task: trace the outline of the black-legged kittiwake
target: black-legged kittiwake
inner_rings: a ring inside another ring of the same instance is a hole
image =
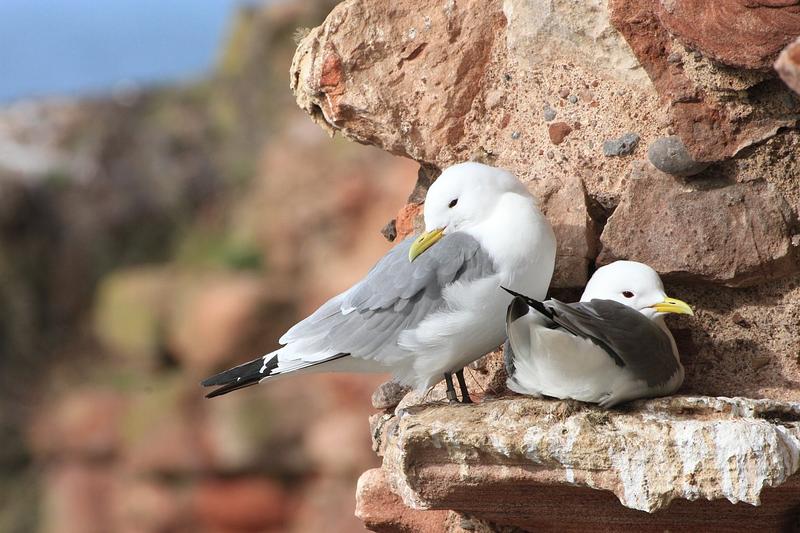
[[[537,298],[544,298],[553,272],[555,256],[555,235],[527,188],[507,171],[473,162],[454,165],[444,170],[428,191],[424,207],[425,232],[415,238],[406,239],[390,250],[360,282],[332,299],[280,337],[281,349],[204,380],[203,385],[220,387],[208,394],[209,398],[291,372],[328,371],[391,372],[399,382],[424,390],[445,378],[450,401],[456,399],[451,376],[456,373],[464,402],[470,401],[463,378],[463,367],[501,344],[505,337],[505,312],[512,298],[499,287],[505,286]]]
[[[517,294],[507,312],[507,330],[512,353],[506,357],[509,389],[519,393],[585,401],[609,407],[635,398],[661,396],[673,393],[683,383],[684,371],[675,342],[664,322],[665,313],[694,314],[685,302],[667,296],[657,272],[645,264],[629,261],[617,261],[598,269],[589,281],[579,302],[568,304],[555,300],[544,301]]]

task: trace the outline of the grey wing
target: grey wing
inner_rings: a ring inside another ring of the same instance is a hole
[[[408,252],[414,238],[410,237],[392,248],[370,271],[360,282],[320,307],[316,312],[290,329],[279,341],[283,344],[302,342],[311,355],[312,350],[347,353],[355,357],[386,361],[396,349],[398,337],[402,331],[415,328],[420,322],[443,307],[442,290],[455,281],[469,281],[493,275],[495,267],[490,257],[474,238],[464,233],[457,232],[445,236],[413,261],[409,261]]]
[[[672,345],[666,333],[649,319],[637,311],[615,301],[594,299],[590,301],[566,304],[555,299],[544,303],[554,314],[552,320],[558,325],[574,334],[590,339],[605,350],[619,366],[625,367],[650,386],[666,383],[679,368],[672,350]]]

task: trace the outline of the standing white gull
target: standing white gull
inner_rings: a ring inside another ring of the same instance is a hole
[[[675,342],[664,322],[665,313],[694,314],[685,302],[667,296],[657,273],[650,266],[630,261],[618,261],[598,269],[589,281],[579,303],[566,304],[553,300],[542,302],[517,293],[507,312],[507,328],[511,351],[507,353],[508,387],[517,393],[575,399],[608,407],[631,399],[672,394],[683,383],[684,373]]]
[[[428,190],[424,207],[425,233],[405,240],[390,250],[359,283],[329,301],[282,336],[280,349],[203,381],[203,386],[220,386],[208,394],[208,398],[292,372],[326,371],[391,372],[398,382],[424,390],[445,378],[449,400],[457,400],[451,377],[455,372],[464,402],[470,401],[463,375],[463,367],[501,344],[505,337],[505,311],[512,298],[499,287],[506,286],[537,298],[544,298],[555,266],[555,233],[525,186],[507,171],[477,163],[464,163],[448,167]]]

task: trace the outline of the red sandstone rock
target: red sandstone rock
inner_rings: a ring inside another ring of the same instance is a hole
[[[386,441],[382,469],[388,484],[407,506],[416,509],[448,509],[507,526],[516,526],[528,531],[659,531],[678,529],[720,531],[752,530],[784,531],[796,517],[794,510],[800,502],[797,450],[800,429],[782,420],[797,417],[798,404],[762,400],[681,396],[639,401],[622,410],[605,410],[583,403],[514,396],[469,406],[441,404],[409,407],[375,437]],[[362,515],[380,524],[400,524],[405,511],[389,501],[375,510],[367,498],[381,498],[380,473],[368,472],[359,485],[358,509]]]
[[[596,256],[599,245],[597,229],[588,212],[588,200],[585,188],[581,180],[576,177],[564,176],[557,182],[548,180],[541,189],[536,189],[537,195],[542,198],[543,211],[552,225],[557,238],[556,267],[551,287],[556,288],[576,288],[584,286],[588,278],[589,264]]]
[[[325,477],[319,477],[308,483],[303,487],[303,498],[298,509],[293,514],[292,531],[301,532],[351,533],[363,530],[363,525],[358,519],[353,512],[355,502],[353,493],[356,482],[356,477],[337,478]]]
[[[558,145],[562,143],[566,137],[568,135],[572,132],[572,128],[568,124],[564,122],[556,122],[548,125],[548,132],[550,139],[553,144]]]
[[[292,290],[290,296],[301,304],[296,313],[286,316],[288,326],[312,312],[327,299],[350,286],[359,279],[391,245],[379,234],[378,229],[386,223],[388,213],[395,213],[404,204],[414,181],[418,165],[412,161],[383,154],[376,150],[343,150],[333,143],[299,111],[291,120],[292,136],[270,143],[263,158],[257,186],[246,207],[256,225],[253,229],[263,250],[271,288],[277,286]],[[328,191],[357,191],[362,200],[357,205],[342,198],[341,194]],[[270,341],[277,341],[280,331]],[[397,225],[402,229],[402,220]]]
[[[682,186],[677,180],[652,170],[635,174],[632,178],[626,197],[608,221],[601,237],[603,249],[597,261],[602,265],[617,259],[637,260],[649,264],[667,279],[700,279],[732,286],[746,286],[800,272],[800,260],[797,247],[792,245],[791,211],[785,199],[771,185],[764,183],[737,184],[709,190],[694,190]]]
[[[430,511],[414,510],[407,507],[398,496],[391,491],[383,470],[378,467],[364,472],[359,479],[356,491],[356,516],[361,519],[369,530],[382,533],[437,533],[445,531],[448,511]]]
[[[721,67],[701,54],[691,54],[660,22],[654,1],[612,1],[614,23],[631,46],[626,45],[608,24],[607,2],[531,2],[512,0],[446,5],[433,1],[347,0],[300,43],[292,71],[292,85],[299,103],[326,129],[439,168],[477,155],[520,176],[552,216],[579,223],[558,238],[578,266],[560,267],[555,279],[581,271],[592,257],[582,257],[591,244],[585,207],[571,210],[564,180],[579,177],[589,192],[583,202],[611,213],[628,196],[631,161],[602,159],[599,148],[603,140],[621,131],[636,131],[647,146],[660,136],[679,135],[694,161],[711,162],[741,155],[698,178],[708,188],[711,176],[742,183],[732,190],[750,189],[759,200],[745,216],[761,233],[766,225],[788,228],[775,214],[775,201],[784,195],[796,209],[798,199],[790,157],[800,145],[797,132],[782,132],[772,142],[760,142],[795,124],[789,92],[764,72],[744,72]],[[614,462],[619,454],[599,465],[591,460],[609,451],[595,436],[616,413],[599,413],[586,419],[591,452],[572,447],[574,426],[554,430],[552,443],[542,444],[531,422],[550,418],[524,407],[479,418],[473,440],[453,438],[451,461],[442,460],[450,430],[460,432],[465,424],[455,424],[432,436],[421,431],[407,453],[392,451],[392,440],[411,418],[391,419],[384,413],[372,417],[377,449],[397,460],[387,473],[407,475],[408,483],[420,487],[442,508],[476,511],[503,524],[546,529],[568,526],[580,531],[614,523],[621,529],[673,529],[687,523],[702,529],[707,510],[730,526],[742,518],[776,527],[786,524],[787,510],[797,504],[793,486],[775,490],[783,502],[772,509],[768,492],[763,509],[720,502],[676,502],[669,511],[651,515],[623,510],[611,494],[552,483],[574,483],[575,462],[559,463],[566,452],[589,463],[590,475]],[[797,286],[789,279],[740,290],[708,287],[707,280],[752,284],[789,271],[789,256],[778,249],[774,258],[769,250],[754,261],[750,249],[745,270],[728,275],[721,264],[714,265],[714,278],[694,263],[692,272],[675,274],[686,281],[674,289],[698,307],[697,317],[680,323],[690,333],[678,341],[693,361],[687,368],[692,392],[768,396],[797,400],[795,360],[784,352],[796,343],[792,320],[797,314]],[[615,466],[621,474],[612,482],[628,484],[623,497],[659,499],[651,484],[636,483],[642,468],[671,473],[658,453],[640,469],[637,460]],[[545,105],[557,106],[559,120],[580,125],[556,150],[541,128]],[[465,65],[461,36],[493,32],[485,56]],[[695,483],[719,489],[719,475],[688,477],[684,485],[669,473],[664,476],[665,488],[691,496]],[[409,407],[445,397],[439,386],[425,397],[409,393],[397,409],[416,417],[441,406]],[[524,450],[512,452],[496,439],[513,423],[519,423]],[[726,317],[733,307],[761,321],[745,332],[731,329]],[[705,252],[706,240],[687,237],[675,243],[675,251],[695,257]],[[725,473],[741,467],[741,461],[712,453],[701,460]],[[634,407],[631,429],[621,435],[627,453],[643,426]],[[442,416],[441,424],[501,402],[488,402]],[[689,409],[678,416],[677,427],[689,427],[705,415]],[[750,372],[751,351],[772,361],[756,375]],[[728,247],[712,218],[697,224],[713,227],[714,246]],[[544,453],[555,459],[525,469],[518,464]],[[555,419],[575,424],[571,406],[554,412]],[[453,72],[465,72],[466,87],[455,84],[443,64]],[[556,96],[562,86],[580,97],[576,103]],[[668,439],[660,436],[636,449],[648,452]],[[735,246],[752,246],[737,227]],[[448,50],[448,56],[430,64],[431,54]],[[752,472],[748,462],[743,473],[731,477],[742,481]],[[580,89],[590,86],[593,95],[587,104]],[[752,181],[764,175],[776,189],[770,192],[764,182]],[[755,431],[763,422],[757,420],[740,427]],[[489,440],[484,426],[499,421]],[[541,477],[545,482],[525,484],[519,480]],[[419,450],[426,447],[432,452],[429,463]],[[655,228],[635,239],[647,242]],[[388,515],[381,523],[399,523]],[[737,429],[726,443],[736,443]]]
[[[166,416],[156,424],[146,429],[135,441],[130,444],[130,449],[126,459],[127,466],[133,470],[153,474],[189,474],[205,471],[213,466],[213,457],[210,450],[206,449],[200,437],[200,428],[193,427],[191,423],[180,419],[178,413],[170,417]]]
[[[250,477],[207,481],[201,482],[193,492],[191,499],[192,513],[196,515],[203,528],[218,531],[261,531],[279,526],[285,522],[290,511],[286,495],[280,486],[270,479]]]
[[[334,412],[316,421],[307,429],[304,443],[309,457],[313,462],[316,470],[327,475],[354,475],[361,471],[365,465],[374,464],[378,462],[372,450],[368,422],[361,413]]]
[[[70,393],[65,397],[53,402],[40,412],[40,416],[34,421],[30,433],[33,448],[38,456],[53,456],[61,458],[108,458],[120,451],[122,435],[122,416],[126,409],[126,402],[122,396],[110,391],[86,389]]]
[[[281,307],[286,311],[290,310],[289,303],[275,302],[275,291],[270,291],[260,276],[247,274],[221,275],[197,280],[178,302],[175,308],[173,323],[168,332],[168,342],[174,354],[183,365],[195,375],[205,375],[239,361],[256,353],[264,353],[277,346],[276,341],[288,325],[273,318],[281,315]]]
[[[172,380],[160,379],[155,389],[148,393],[132,395],[131,405],[121,423],[125,429],[124,453],[120,460],[128,470],[149,475],[193,475],[210,470],[214,465],[215,456],[213,447],[206,435],[205,418],[202,408],[202,391],[198,391],[192,382],[187,383],[185,375]]]
[[[380,410],[392,409],[398,405],[402,399],[411,389],[410,387],[401,385],[392,380],[383,383],[373,392],[371,400],[373,408]]]
[[[334,9],[327,19],[333,22],[325,28],[325,47],[294,57],[292,87],[314,97],[302,103],[320,125],[330,130],[345,128],[347,135],[364,143],[375,144],[392,153],[407,154],[418,160],[433,161],[437,151],[457,143],[462,136],[467,115],[481,88],[480,81],[490,60],[493,43],[506,23],[499,3],[491,4],[476,0],[426,10],[413,26],[396,24],[401,17],[419,15],[419,5],[399,4],[384,0],[379,4],[358,1],[342,3]],[[376,130],[373,118],[385,118],[381,104],[389,100],[406,110]],[[373,79],[381,79],[381,91],[364,91],[359,78],[366,70]],[[425,72],[423,76],[414,76],[414,90],[405,83],[411,72]],[[417,142],[422,131],[434,134],[424,145]],[[305,40],[318,38],[322,28],[315,28]],[[359,39],[356,35],[365,35],[367,40]]]
[[[753,107],[752,102],[726,103],[708,95],[706,90],[689,77],[680,63],[669,63],[668,58],[673,45],[669,30],[663,25],[664,18],[673,21],[680,20],[683,28],[699,23],[690,15],[684,14],[684,10],[696,9],[704,12],[715,13],[724,19],[730,14],[727,9],[744,9],[738,0],[726,0],[719,2],[706,2],[643,0],[610,0],[609,5],[613,26],[622,33],[653,82],[660,96],[670,107],[671,122],[676,134],[680,136],[693,159],[698,162],[711,162],[729,158],[745,148],[772,136],[782,127],[793,127],[797,122],[781,105],[772,109],[762,106],[758,112],[743,113],[741,105]],[[736,33],[727,28],[715,27],[713,38],[734,44]],[[786,20],[796,20],[795,7],[785,14]],[[769,91],[769,97],[775,99],[780,95],[780,88]],[[670,16],[666,6],[671,6],[676,14]],[[764,60],[768,65],[774,55],[767,55]],[[800,111],[800,106],[794,105],[793,113]],[[744,20],[754,23],[749,14]],[[716,25],[721,22],[709,15]]]
[[[59,464],[49,469],[44,476],[44,490],[41,531],[45,533],[106,533],[114,530],[112,508],[115,486],[113,471],[106,466],[76,461],[70,461],[63,464]]]
[[[416,228],[423,222],[421,220],[423,208],[422,204],[409,203],[401,209],[397,216],[396,220],[397,242],[417,232]]]
[[[660,20],[667,30],[691,47],[720,62],[733,67],[752,69],[765,69],[770,68],[778,53],[790,42],[800,34],[800,3],[796,0],[721,0],[707,1],[685,0],[661,0],[655,5]]]
[[[166,483],[145,477],[132,475],[121,477],[114,503],[114,521],[115,527],[111,529],[117,533],[154,533],[172,531],[187,531],[197,527],[181,491]]]
[[[797,93],[800,94],[800,38],[799,38],[784,49],[779,56],[775,64],[775,68],[785,83]]]

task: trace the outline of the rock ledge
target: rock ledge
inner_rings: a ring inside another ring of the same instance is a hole
[[[548,491],[570,498],[604,499],[606,494],[577,487],[611,491],[625,507],[651,513],[667,508],[673,500],[726,500],[761,505],[763,489],[784,484],[800,466],[800,404],[740,398],[676,397],[636,402],[624,410],[607,411],[579,403],[512,397],[469,406],[437,404],[399,408],[393,417],[383,417],[381,430],[376,433],[388,483],[408,507],[416,509],[451,509],[495,522],[527,527],[546,520],[547,507],[538,507],[540,493]],[[800,503],[796,490],[787,495],[786,510]]]

